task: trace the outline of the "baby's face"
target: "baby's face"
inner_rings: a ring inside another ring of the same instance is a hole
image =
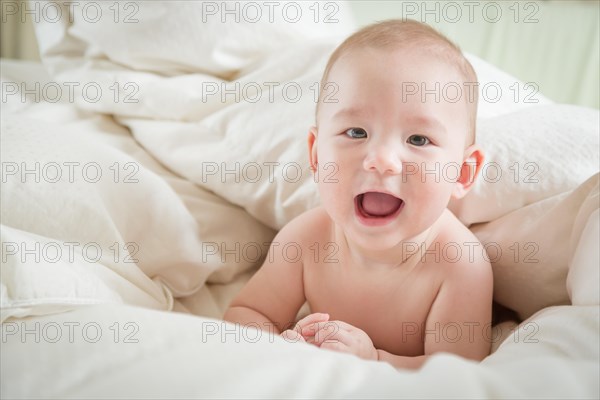
[[[321,103],[317,130],[308,135],[312,162],[317,164],[319,171],[319,189],[323,206],[350,239],[370,249],[387,248],[414,237],[430,227],[445,209],[456,186],[459,172],[464,160],[467,134],[469,129],[469,108],[463,98],[456,101],[454,94],[446,102],[442,90],[446,84],[457,85],[464,89],[463,80],[454,67],[413,50],[386,51],[374,49],[361,49],[340,58],[334,65],[327,80],[335,84],[339,91],[330,97],[338,102]],[[439,86],[438,94],[429,93],[422,102],[421,89],[433,90]],[[418,93],[410,95],[406,91],[413,92],[416,86]],[[311,134],[317,138],[311,146]]]

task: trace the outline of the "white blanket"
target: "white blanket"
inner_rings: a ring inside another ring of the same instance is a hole
[[[349,28],[343,19],[334,32],[307,23],[290,32],[287,24],[272,25],[265,35],[252,36],[255,26],[238,26],[217,46],[200,38],[224,36],[223,25],[193,25],[194,2],[186,10],[147,2],[140,15],[156,16],[135,25],[90,24],[76,18],[70,23],[37,25],[41,49],[52,77],[35,65],[2,63],[2,242],[1,301],[3,326],[2,397],[127,397],[367,397],[598,397],[598,303],[598,110],[553,104],[539,95],[537,104],[515,103],[511,97],[481,104],[478,137],[487,152],[487,174],[466,198],[450,207],[481,238],[494,262],[495,300],[516,310],[524,320],[512,335],[505,326],[496,327],[495,352],[479,365],[448,354],[435,355],[418,373],[398,372],[391,367],[262,335],[257,341],[250,333],[209,318],[220,318],[229,301],[257,268],[275,231],[296,215],[319,202],[309,173],[304,139],[314,113],[313,83],[317,82],[328,54]],[[59,102],[35,101],[23,94],[22,81],[27,85],[72,82],[97,82],[105,94],[94,102],[78,89],[72,103],[64,96]],[[508,93],[516,80],[472,56],[481,83],[496,82]],[[92,321],[103,333],[96,344],[88,343],[93,330],[69,340],[67,327],[82,328]],[[188,26],[199,47],[191,54],[180,45],[184,28],[172,29],[172,20]],[[226,83],[241,99],[209,93]],[[267,83],[279,82],[270,99]],[[304,94],[294,103],[293,90],[298,87]],[[173,313],[168,310],[194,313],[202,318]],[[134,96],[136,103],[124,103],[126,94]],[[53,342],[57,325],[62,336]],[[261,100],[252,102],[257,93],[262,90]],[[121,92],[109,89],[117,82]],[[140,29],[149,22],[153,30]]]

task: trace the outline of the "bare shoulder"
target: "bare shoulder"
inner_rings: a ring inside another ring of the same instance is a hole
[[[326,240],[331,231],[332,223],[331,219],[322,206],[318,206],[299,215],[293,219],[281,229],[277,237],[278,240],[292,240],[301,245],[322,240]]]
[[[484,246],[472,232],[455,216],[450,211],[446,210],[443,216],[444,220],[441,226],[437,239],[438,244],[437,249],[440,254],[441,263],[446,267],[445,269],[450,274],[448,278],[455,276],[465,283],[465,279],[468,281],[474,280],[482,283],[486,282],[491,283],[492,277],[492,269]]]
[[[458,340],[433,340],[427,338],[425,344],[425,355],[441,351],[451,352],[473,360],[481,360],[490,353],[490,343],[485,330],[490,326],[493,296],[493,277],[491,265],[480,242],[449,210],[443,217],[437,240],[438,248],[443,258],[439,264],[442,275],[442,282],[427,319],[427,329],[434,330],[438,327],[454,326],[459,328],[461,332],[470,332],[458,336]]]

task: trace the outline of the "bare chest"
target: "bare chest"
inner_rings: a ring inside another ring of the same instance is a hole
[[[375,347],[398,355],[415,356],[424,354],[424,337],[425,323],[430,309],[439,289],[438,279],[425,268],[417,269],[409,274],[394,273],[394,271],[369,271],[365,269],[354,270],[346,268],[341,268],[340,264],[322,264],[306,266],[304,278],[305,293],[312,312],[325,312],[330,314],[331,320],[341,320],[365,331],[374,343]]]

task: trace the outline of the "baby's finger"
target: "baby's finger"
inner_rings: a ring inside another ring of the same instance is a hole
[[[306,343],[315,345],[315,346],[319,347],[315,342],[315,340],[313,336],[309,336],[311,337],[306,337],[304,338],[306,342]]]
[[[306,326],[310,325],[317,322],[324,322],[329,320],[329,314],[323,313],[313,313],[303,318],[296,323],[295,327],[298,331],[302,331],[302,329]]]
[[[337,341],[349,345],[351,341],[351,335],[349,332],[339,328],[337,325],[326,325],[315,333],[314,338],[314,343],[319,346],[326,342],[331,341]]]
[[[314,336],[317,331],[325,329],[329,329],[335,331],[341,329],[337,325],[335,321],[326,321],[322,322],[315,322],[311,324],[303,326],[300,331],[303,336]]]
[[[350,332],[355,329],[353,326],[342,321],[336,321],[316,322],[301,329],[300,332],[305,336],[315,335],[317,331],[325,329],[325,328],[330,329],[334,329],[334,331],[343,330]]]
[[[349,347],[345,344],[339,341],[335,340],[330,340],[323,342],[320,346],[320,348],[325,349],[342,352],[350,352]]]
[[[286,341],[294,343],[297,342],[305,342],[304,338],[300,333],[295,330],[293,330],[289,329],[281,333],[281,335]]]

